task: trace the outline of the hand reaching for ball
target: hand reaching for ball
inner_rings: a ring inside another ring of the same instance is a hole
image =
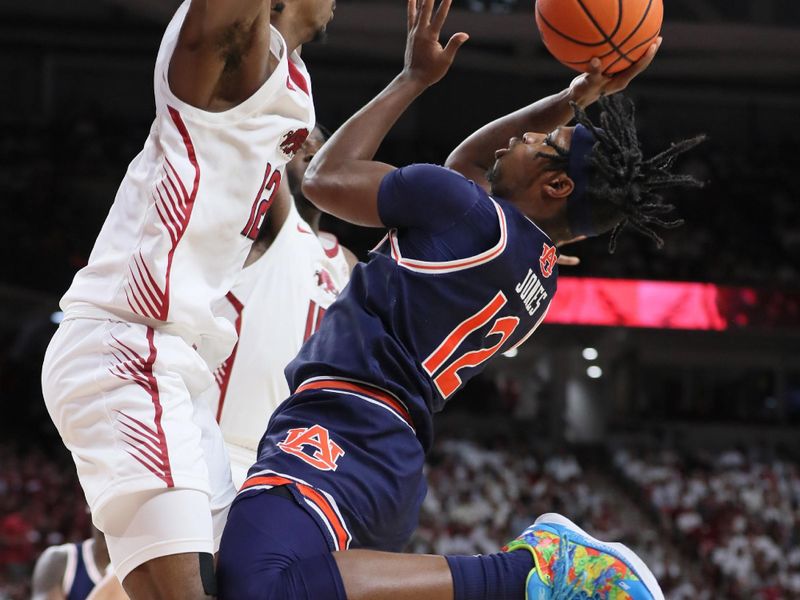
[[[610,95],[624,90],[633,79],[645,70],[652,62],[662,42],[662,38],[658,37],[639,60],[628,68],[613,75],[606,75],[601,70],[601,61],[597,57],[591,60],[588,71],[576,77],[569,86],[571,100],[583,108],[588,106],[604,95]]]

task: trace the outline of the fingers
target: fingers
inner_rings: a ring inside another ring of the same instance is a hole
[[[407,28],[410,32],[416,22],[417,14],[417,0],[407,0]]]
[[[422,23],[423,26],[430,24],[434,4],[434,0],[421,0],[418,22]]]
[[[624,89],[635,77],[648,68],[653,61],[664,38],[658,37],[656,41],[651,45],[642,57],[635,63],[627,69],[619,73],[614,77],[615,87],[619,87],[619,89]]]
[[[561,266],[576,266],[580,264],[580,259],[574,256],[564,255],[563,254],[558,256],[557,263]]]
[[[453,35],[448,42],[444,49],[444,53],[450,63],[452,63],[458,50],[469,38],[468,34],[461,32]]]
[[[438,36],[441,31],[450,9],[453,0],[442,0],[439,5],[433,18],[431,23],[434,34]]]

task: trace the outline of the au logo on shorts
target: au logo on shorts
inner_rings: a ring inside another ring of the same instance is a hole
[[[346,452],[330,438],[329,431],[319,425],[314,425],[309,428],[302,428],[290,429],[285,440],[276,445],[283,451],[297,457],[319,470],[328,471],[335,471],[337,467],[337,462]],[[313,453],[306,452],[304,448],[313,449]]]

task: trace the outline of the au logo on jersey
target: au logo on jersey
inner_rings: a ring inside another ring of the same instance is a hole
[[[290,159],[301,149],[303,144],[308,136],[310,132],[305,128],[295,130],[291,130],[285,134],[280,144],[280,149],[283,154]]]
[[[547,278],[552,275],[553,269],[557,262],[556,246],[550,246],[544,242],[543,247],[543,252],[539,260],[540,262],[540,269],[543,276]]]
[[[302,428],[290,429],[285,440],[276,445],[283,451],[297,457],[319,470],[328,471],[337,471],[337,462],[346,452],[330,438],[329,431],[319,425],[314,425],[309,428]],[[306,452],[306,448],[313,449],[313,453]]]

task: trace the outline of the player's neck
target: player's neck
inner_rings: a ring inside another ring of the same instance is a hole
[[[315,235],[319,235],[320,228],[321,212],[308,201],[307,200],[303,202],[296,200],[295,205],[300,216],[309,226]]]
[[[523,195],[520,199],[509,194],[506,199],[509,201],[539,228],[556,244],[569,241],[574,238],[570,232],[566,219],[563,212],[555,212],[548,207],[543,206],[541,200],[537,197],[533,197],[528,194]]]
[[[556,245],[566,242],[574,238],[571,234],[567,225],[563,217],[559,216],[551,217],[545,217],[534,210],[525,210],[525,207],[517,205],[521,212],[549,237]]]
[[[564,224],[562,219],[540,219],[536,219],[529,217],[556,245],[566,242],[574,238],[571,234],[567,226]]]
[[[284,11],[284,12],[277,15],[273,12],[272,17],[272,24],[280,33],[286,43],[288,54],[291,55],[294,51],[299,49],[310,37],[307,31],[303,30],[295,25],[296,19],[294,19]]]

